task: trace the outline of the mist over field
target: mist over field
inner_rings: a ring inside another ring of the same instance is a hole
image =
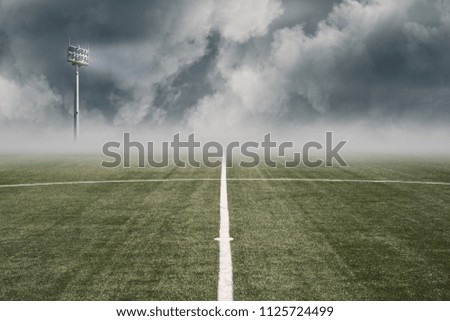
[[[200,141],[260,140],[270,131],[274,139],[292,141],[299,146],[309,140],[324,141],[325,131],[333,131],[336,139],[348,140],[344,152],[450,154],[450,118],[450,4],[443,0],[408,0],[402,1],[374,0],[316,1],[312,0],[182,1],[55,1],[0,1],[0,152],[89,152],[100,153],[104,141],[122,141],[122,132],[130,132],[133,139],[141,142],[171,140],[179,131],[183,139],[193,132]],[[72,43],[90,47],[90,65],[80,70],[80,140],[76,145],[72,142],[74,68],[65,61],[69,36]]]

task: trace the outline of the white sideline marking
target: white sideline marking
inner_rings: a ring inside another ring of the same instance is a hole
[[[390,184],[404,184],[427,185],[433,185],[450,186],[450,182],[420,181],[383,180],[346,179],[331,179],[309,178],[228,178],[227,181],[277,181],[284,182],[282,181],[290,182],[288,181],[297,182],[320,182],[343,183],[367,183]],[[97,184],[124,183],[140,183],[163,182],[180,182],[203,181],[217,181],[220,179],[214,178],[174,178],[172,179],[143,179],[121,180],[82,181],[51,182],[49,182],[14,184],[8,184],[0,185],[0,188],[36,187],[39,186],[70,185]]]
[[[226,157],[223,156],[221,169],[220,192],[220,229],[219,238],[214,239],[219,241],[220,251],[219,277],[218,284],[218,301],[233,301],[233,283],[232,268],[231,245],[232,238],[230,237],[229,228],[229,216],[227,194],[226,161]]]

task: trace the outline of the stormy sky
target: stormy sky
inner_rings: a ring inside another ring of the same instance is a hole
[[[289,128],[303,128],[317,124],[326,130],[327,123],[336,128],[358,128],[364,132],[384,128],[388,135],[410,132],[439,130],[439,137],[448,138],[446,130],[450,120],[450,2],[446,0],[348,0],[340,1],[320,0],[227,0],[166,1],[132,0],[127,1],[85,0],[0,0],[0,133],[4,144],[6,129],[11,136],[57,131],[62,138],[72,134],[74,68],[66,62],[67,41],[90,47],[90,66],[81,69],[81,119],[82,129],[101,130],[110,133],[136,129],[154,131],[163,128],[176,132],[182,129],[207,133],[222,131],[240,132],[257,128],[265,131]]]

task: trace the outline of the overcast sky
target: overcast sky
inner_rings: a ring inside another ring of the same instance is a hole
[[[336,123],[341,125],[359,123],[404,125],[413,124],[428,127],[446,127],[450,120],[450,2],[446,0],[348,0],[344,1],[314,0],[227,0],[165,1],[131,0],[127,1],[69,0],[0,0],[0,126],[20,131],[24,128],[67,128],[71,134],[73,100],[74,68],[65,61],[69,36],[73,44],[90,45],[91,65],[81,69],[81,123],[96,124],[115,130],[139,128],[187,128],[206,132],[224,128],[233,129],[258,126],[268,130],[290,126],[318,123]]]

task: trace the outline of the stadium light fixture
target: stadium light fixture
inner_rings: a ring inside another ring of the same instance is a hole
[[[77,46],[71,45],[69,40],[69,44],[67,52],[67,61],[76,67],[75,80],[74,110],[74,140],[77,141],[79,133],[79,68],[82,66],[88,66],[89,62],[89,48],[83,48],[79,45]]]

